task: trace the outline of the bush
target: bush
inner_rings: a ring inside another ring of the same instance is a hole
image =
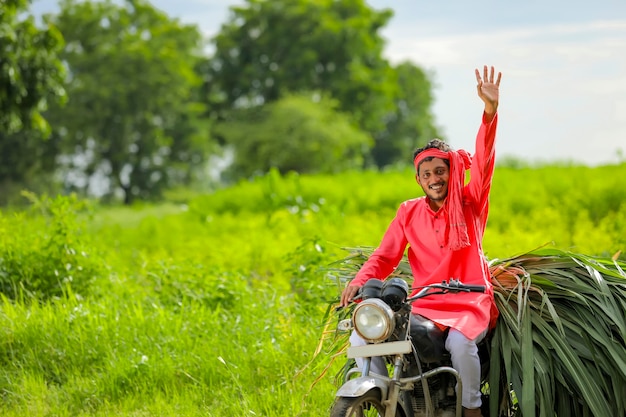
[[[31,194],[26,194],[33,204],[28,212],[10,214],[0,213],[0,291],[10,299],[23,298],[42,300],[58,297],[69,291],[82,297],[87,294],[93,281],[104,273],[105,267],[101,259],[90,254],[91,244],[87,236],[83,234],[78,222],[79,213],[84,212],[87,206],[75,197],[38,198]]]

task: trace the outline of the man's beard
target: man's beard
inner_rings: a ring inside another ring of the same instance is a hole
[[[426,195],[428,196],[431,201],[444,201],[447,197],[448,193],[447,184],[442,184],[440,189],[438,190],[434,190],[430,188],[430,186],[425,190],[424,190]]]

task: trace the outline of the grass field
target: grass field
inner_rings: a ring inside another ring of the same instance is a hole
[[[0,212],[0,416],[318,416],[327,414],[336,388],[334,377],[343,359],[332,360],[324,349],[315,357],[328,305],[336,298],[343,283],[335,282],[325,270],[329,263],[348,254],[342,247],[376,246],[401,201],[421,194],[410,171],[354,172],[333,176],[279,176],[276,172],[209,195],[199,195],[184,201],[129,207],[106,207],[69,197],[33,197],[30,210]],[[549,165],[525,168],[497,167],[493,186],[489,221],[484,246],[489,258],[507,257],[546,245],[590,255],[612,256],[626,249],[626,164],[595,167]]]

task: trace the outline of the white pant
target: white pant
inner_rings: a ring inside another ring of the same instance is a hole
[[[462,383],[463,388],[462,397],[462,406],[466,408],[477,408],[481,406],[480,377],[481,368],[477,345],[487,334],[487,328],[475,339],[471,340],[465,337],[462,333],[455,329],[450,329],[446,340],[445,347],[450,353],[453,368],[459,373]],[[371,372],[382,375],[389,375],[383,359],[379,357],[372,358],[370,368]],[[367,344],[354,330],[350,337],[351,346],[361,346]],[[357,364],[359,368],[363,367],[363,358],[356,358]]]

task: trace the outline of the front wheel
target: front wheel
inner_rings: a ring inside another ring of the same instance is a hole
[[[378,393],[375,391],[370,391],[361,397],[338,397],[332,407],[330,417],[381,417],[385,415],[385,407],[382,403]],[[404,417],[398,406],[395,413],[396,417]]]

